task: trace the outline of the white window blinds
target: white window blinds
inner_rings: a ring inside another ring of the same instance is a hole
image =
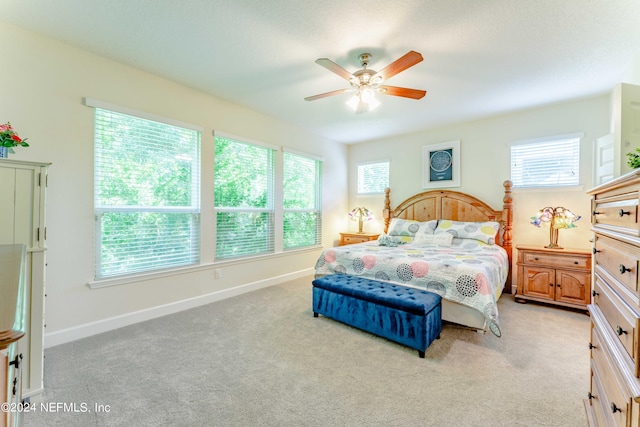
[[[385,188],[389,187],[389,161],[382,161],[373,163],[359,164],[357,167],[358,174],[357,187],[357,194],[363,195],[368,194],[380,194],[384,193]]]
[[[511,146],[511,179],[515,187],[546,187],[575,186],[579,185],[579,170],[580,136],[573,136],[515,144]]]
[[[214,202],[216,217],[216,260],[270,253],[274,253],[274,204],[275,150],[263,146],[246,143],[215,135],[214,184]]]
[[[283,218],[283,242],[284,250],[311,246],[320,244],[322,231],[321,222],[322,215],[321,206],[321,161],[288,152],[283,152],[283,205],[284,209]]]
[[[190,265],[199,264],[200,222],[200,132],[195,130],[141,118],[100,108],[95,108],[95,132],[94,169],[96,236],[95,275],[97,279]]]

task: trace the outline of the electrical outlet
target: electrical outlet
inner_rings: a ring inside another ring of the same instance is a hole
[[[220,270],[219,268],[214,270],[214,278],[216,279],[220,279],[222,276],[221,268]]]

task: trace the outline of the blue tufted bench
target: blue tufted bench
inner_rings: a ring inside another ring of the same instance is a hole
[[[426,349],[434,339],[439,338],[442,328],[440,295],[422,290],[360,277],[340,274],[333,274],[313,280],[313,306],[314,318],[320,314],[393,341],[417,349],[420,357],[424,358]]]

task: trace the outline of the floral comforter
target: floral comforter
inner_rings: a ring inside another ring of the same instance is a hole
[[[440,294],[444,298],[478,310],[483,314],[491,331],[497,336],[501,335],[498,319],[497,300],[501,293],[508,274],[509,264],[506,251],[498,245],[472,244],[460,244],[449,246],[440,246],[429,244],[408,244],[395,247],[382,246],[376,241],[325,249],[316,262],[316,278],[335,273],[359,276],[420,288]]]

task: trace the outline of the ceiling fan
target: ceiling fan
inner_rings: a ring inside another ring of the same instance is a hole
[[[315,62],[333,72],[346,80],[350,83],[351,88],[341,89],[308,97],[304,100],[311,101],[348,92],[357,92],[347,103],[358,113],[366,112],[376,107],[381,103],[375,97],[376,93],[415,99],[420,99],[425,96],[426,91],[401,87],[383,85],[382,83],[399,73],[415,65],[423,60],[422,54],[414,51],[410,51],[378,72],[367,68],[371,59],[372,55],[368,53],[364,53],[358,56],[363,69],[351,73],[339,65],[327,58],[318,58]]]

